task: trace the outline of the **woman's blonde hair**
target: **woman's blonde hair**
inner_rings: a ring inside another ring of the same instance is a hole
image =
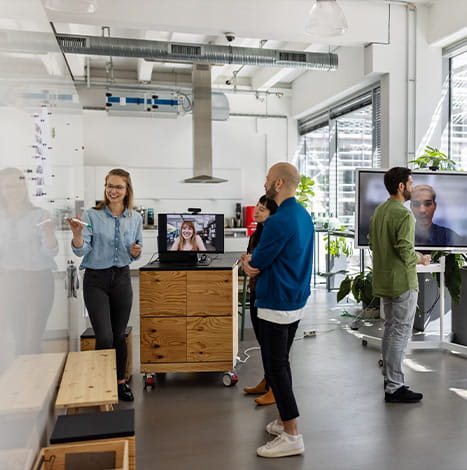
[[[194,225],[192,221],[184,221],[181,226],[180,229],[180,242],[178,247],[178,251],[183,251],[183,248],[186,243],[186,241],[183,236],[182,233],[183,227],[186,226],[190,227],[193,233],[190,240],[191,242],[192,247],[191,251],[198,251],[196,243],[196,230]]]
[[[105,179],[105,184],[107,184],[107,181],[110,176],[118,176],[124,179],[126,184],[126,194],[124,200],[124,207],[130,211],[133,207],[134,194],[130,174],[126,170],[117,168],[110,170]],[[106,192],[104,189],[104,200],[100,201],[96,206],[95,209],[100,210],[104,209],[110,202],[106,194]]]

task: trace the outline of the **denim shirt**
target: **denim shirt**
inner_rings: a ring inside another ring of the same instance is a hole
[[[95,269],[106,269],[114,266],[121,267],[129,265],[134,259],[130,254],[130,247],[134,242],[141,246],[143,245],[142,235],[142,217],[138,212],[125,209],[121,216],[117,217],[113,215],[107,206],[103,210],[89,209],[83,215],[83,221],[91,225],[92,228],[84,227],[82,235],[84,243],[82,247],[76,249],[71,242],[72,249],[75,255],[80,256],[84,256],[80,269],[88,268]]]

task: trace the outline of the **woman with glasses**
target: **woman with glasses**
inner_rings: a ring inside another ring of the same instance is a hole
[[[133,394],[125,379],[125,373],[127,357],[127,348],[125,340],[125,331],[129,320],[133,295],[130,276],[129,264],[140,257],[142,249],[142,216],[137,212],[132,210],[133,202],[133,189],[129,172],[122,169],[113,169],[106,176],[105,183],[104,200],[84,213],[82,220],[77,217],[67,220],[73,233],[72,246],[73,252],[78,256],[84,256],[80,268],[85,270],[83,286],[84,301],[95,333],[96,349],[116,349],[118,391],[119,399],[126,401],[133,401]]]

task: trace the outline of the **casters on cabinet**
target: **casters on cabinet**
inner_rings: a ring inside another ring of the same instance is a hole
[[[155,380],[153,375],[147,375],[146,373],[143,377],[144,386],[144,390],[150,389],[148,390],[150,390],[154,388],[155,386]]]
[[[228,387],[233,386],[238,382],[238,377],[234,372],[230,371],[223,374],[223,382],[224,386]]]
[[[378,363],[379,367],[383,367],[383,359],[382,358],[378,360]]]
[[[366,347],[368,344],[367,340],[363,339],[362,342],[362,346]]]

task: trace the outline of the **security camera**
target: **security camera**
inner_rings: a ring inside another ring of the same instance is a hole
[[[230,80],[226,80],[225,83],[227,85],[231,85],[232,83],[232,81]]]
[[[234,41],[236,37],[234,32],[225,32],[224,34],[227,41],[230,42]]]

